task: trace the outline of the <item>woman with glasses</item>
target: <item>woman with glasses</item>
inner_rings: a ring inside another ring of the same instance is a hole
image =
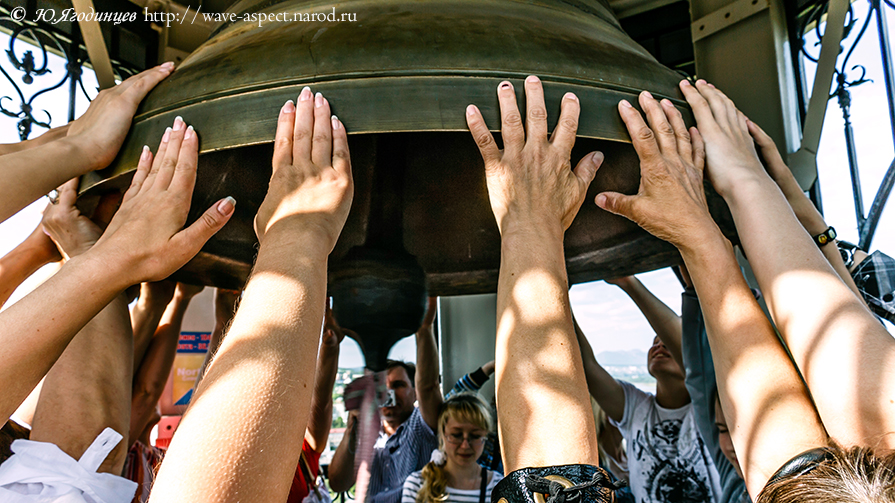
[[[503,476],[478,465],[477,461],[482,453],[485,440],[492,424],[489,408],[485,402],[475,394],[462,393],[451,396],[444,402],[440,411],[437,424],[439,448],[433,452],[431,461],[420,471],[412,473],[405,482],[402,497],[402,503],[424,503],[439,502],[462,503],[478,503],[491,502],[491,490]]]

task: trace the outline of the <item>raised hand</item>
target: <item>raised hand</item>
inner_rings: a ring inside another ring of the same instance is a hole
[[[133,117],[140,102],[156,85],[173,72],[175,66],[170,61],[142,72],[127,79],[114,87],[101,91],[91,103],[86,112],[68,127],[67,137],[74,138],[90,152],[94,169],[100,169],[109,165],[117,154],[131,125]]]
[[[270,230],[279,225],[296,225],[304,232],[310,232],[329,253],[335,245],[348,214],[353,196],[353,186],[346,130],[337,117],[331,115],[329,103],[319,92],[313,97],[310,88],[305,87],[299,96],[298,105],[289,100],[281,110],[278,120],[272,164],[273,170],[268,193],[261,205],[255,219],[256,234],[262,243]]]
[[[89,218],[81,213],[75,205],[77,197],[78,179],[72,179],[57,189],[57,200],[46,208],[43,215],[41,225],[46,235],[50,237],[66,260],[83,253],[90,249],[102,234],[102,227],[108,224],[120,200],[120,194],[110,194],[103,197],[95,212],[94,219]]]
[[[680,83],[680,87],[685,97],[692,108],[699,132],[704,137],[708,178],[719,194],[726,198],[734,188],[759,176],[766,176],[757,155],[752,137],[749,132],[745,115],[740,112],[729,98],[713,86],[702,80],[697,81],[695,87],[685,80]]]
[[[630,219],[652,234],[673,244],[679,248],[700,243],[699,238],[709,232],[720,232],[709,214],[703,186],[704,146],[699,132],[694,128],[687,129],[680,114],[669,100],[658,102],[645,90],[638,98],[650,124],[645,123],[639,112],[626,101],[619,102],[619,112],[627,127],[641,162],[641,180],[638,193],[631,196],[613,192],[605,192],[597,195],[596,204],[602,208]]]
[[[209,209],[192,225],[184,229],[195,183],[198,153],[198,139],[191,126],[187,128],[179,116],[163,136],[156,157],[145,146],[131,184],[124,195],[121,206],[94,247],[104,258],[105,262],[121,265],[131,284],[143,281],[156,281],[166,278],[197,254],[206,241],[228,221],[234,210],[235,200],[231,197],[224,198]]]
[[[543,224],[562,233],[569,227],[584,200],[587,189],[603,159],[602,153],[596,152],[586,155],[573,171],[569,160],[576,135],[580,105],[576,96],[569,92],[563,97],[559,122],[551,138],[547,137],[547,116],[541,82],[536,76],[529,76],[525,83],[527,116],[525,128],[518,108],[512,84],[505,81],[499,85],[498,92],[502,121],[501,131],[504,144],[503,151],[498,148],[476,105],[468,105],[466,118],[468,126],[484,159],[487,184],[491,206],[502,235],[509,230],[528,226],[534,223]]]
[[[343,329],[338,323],[332,312],[332,309],[327,305],[325,312],[324,324],[322,338],[322,344],[329,346],[338,346],[344,339],[350,330]]]

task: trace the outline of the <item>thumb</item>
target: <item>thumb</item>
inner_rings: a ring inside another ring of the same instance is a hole
[[[601,208],[612,213],[623,216],[633,221],[634,206],[637,196],[630,196],[615,192],[602,192],[596,196],[595,201],[596,205]]]
[[[187,253],[191,259],[197,253],[207,241],[227,223],[234,212],[236,202],[234,198],[228,196],[220,201],[210,208],[191,225],[176,234],[173,238],[180,241],[179,247]]]
[[[604,159],[604,155],[600,152],[593,152],[581,159],[573,172],[588,187],[595,177],[597,171]]]

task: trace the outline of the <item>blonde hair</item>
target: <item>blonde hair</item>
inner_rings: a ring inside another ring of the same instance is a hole
[[[756,503],[790,503],[810,501],[820,503],[872,503],[895,502],[895,452],[880,456],[875,455],[872,449],[864,447],[853,447],[845,449],[832,444],[828,449],[830,456],[808,472],[770,482],[758,496]]]
[[[442,404],[437,421],[437,431],[440,451],[444,449],[444,439],[446,422],[451,418],[458,422],[472,424],[487,431],[491,431],[492,423],[490,410],[487,404],[477,395],[473,393],[460,393],[451,396]],[[423,467],[421,474],[421,486],[416,499],[418,503],[440,502],[446,500],[447,475],[444,466],[437,465],[431,461]]]

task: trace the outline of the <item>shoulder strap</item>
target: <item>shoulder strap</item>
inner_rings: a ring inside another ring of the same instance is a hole
[[[320,496],[319,490],[316,481],[317,483],[316,477],[313,477],[311,472],[310,467],[305,455],[304,450],[301,451],[299,465],[303,473],[306,482],[308,486],[309,495],[312,492]]]
[[[480,490],[479,503],[485,503],[486,492],[486,488],[488,484],[488,473],[487,469],[483,467],[481,477],[482,478],[481,483]]]

